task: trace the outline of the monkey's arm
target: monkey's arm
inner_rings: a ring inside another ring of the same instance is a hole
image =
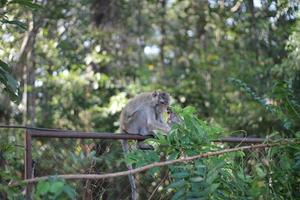
[[[164,132],[165,133],[167,133],[172,129],[169,127],[170,126],[164,123],[162,123],[155,121],[151,121],[151,120],[147,122],[150,129],[153,130],[160,130]]]
[[[156,112],[156,118],[155,116],[156,121],[161,122],[159,123],[164,123],[163,116],[161,113],[158,113],[159,111]]]
[[[156,119],[155,115],[156,114],[150,111],[148,111],[147,114],[148,114],[147,119],[147,126],[148,126],[150,130],[161,130],[166,133],[167,133],[171,130],[170,126],[166,123],[162,121]]]

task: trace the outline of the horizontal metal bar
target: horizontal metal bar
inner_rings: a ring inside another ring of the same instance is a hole
[[[48,131],[52,132],[55,131],[72,131],[70,130],[55,129],[49,128],[43,128],[35,127],[24,125],[0,125],[0,129],[23,129],[30,130],[28,129],[33,130]]]
[[[21,125],[0,125],[0,128],[5,129],[25,129],[28,127]]]
[[[47,131],[45,132],[40,130],[36,130],[30,129],[28,131],[32,137],[37,137],[56,138],[72,138],[91,139],[115,139],[134,140],[144,140],[150,138],[152,137],[150,136],[144,136],[133,134],[121,134],[107,133],[87,132],[64,131],[57,131],[51,132]]]
[[[213,141],[216,142],[221,142],[238,143],[262,143],[266,141],[268,141],[264,138],[254,138],[238,137],[225,137],[227,138],[223,138],[219,139]]]
[[[28,131],[32,137],[37,137],[42,138],[40,137],[53,138],[71,138],[92,139],[115,139],[136,140],[144,140],[150,138],[152,137],[150,136],[144,136],[133,134],[121,134],[111,133],[103,132],[105,133],[97,132],[88,132],[78,131],[64,130],[58,129],[40,128],[27,126],[5,125],[0,125],[0,128],[19,128],[28,130]],[[261,143],[266,141],[266,139],[264,138],[257,138],[235,137],[225,137],[227,138],[223,138],[214,140],[214,142],[229,143]]]
[[[58,138],[71,138],[92,139],[115,139],[136,140],[144,140],[150,138],[152,137],[150,136],[144,136],[133,134],[121,134],[107,133],[87,132],[62,131],[57,131],[51,132],[47,131],[35,130],[30,129],[29,132],[32,137],[37,137]],[[253,138],[233,137],[226,137],[228,138],[223,138],[215,140],[213,141],[216,142],[221,142],[240,143],[261,143],[265,141],[265,139],[263,138]]]

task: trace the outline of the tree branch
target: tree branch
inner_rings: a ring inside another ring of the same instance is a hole
[[[300,141],[290,140],[282,140],[284,141],[265,144],[260,144],[256,145],[246,146],[239,147],[227,149],[222,150],[213,152],[209,152],[189,157],[182,158],[174,160],[170,160],[162,162],[157,162],[134,169],[126,171],[117,172],[104,174],[70,174],[51,176],[46,176],[29,179],[23,181],[20,183],[34,183],[40,181],[47,180],[54,177],[59,178],[70,180],[79,179],[98,179],[113,178],[122,176],[126,176],[130,174],[134,174],[142,172],[150,169],[156,167],[160,167],[175,164],[177,163],[190,162],[197,159],[204,158],[221,155],[227,153],[239,151],[242,151],[251,149],[266,148],[278,146],[282,146],[292,144],[300,144]],[[21,184],[19,183],[17,184],[16,184],[10,186],[15,186]]]

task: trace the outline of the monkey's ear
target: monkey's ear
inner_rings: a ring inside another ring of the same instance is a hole
[[[156,92],[155,90],[152,94],[153,97],[156,97],[158,94],[157,90]]]

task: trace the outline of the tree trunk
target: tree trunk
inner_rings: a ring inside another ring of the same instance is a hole
[[[34,49],[36,36],[38,32],[39,28],[34,21],[34,16],[35,15],[31,14],[31,18],[29,23],[27,32],[24,37],[20,53],[19,61],[15,69],[15,75],[20,81],[20,85],[23,89],[22,103],[24,107],[23,114],[24,112],[23,123],[33,125],[34,125],[35,111],[35,93],[34,89],[35,75],[35,58]]]
[[[253,63],[256,65],[258,61],[259,57],[259,52],[258,37],[256,23],[255,11],[254,4],[253,0],[248,0],[249,11],[251,15],[251,41],[252,39],[250,46],[252,43],[252,50],[255,51],[255,55],[256,63]]]
[[[143,55],[144,43],[144,39],[142,35],[142,33],[143,33],[141,20],[142,16],[142,12],[141,14],[143,6],[142,3],[144,2],[140,1],[136,2],[138,3],[138,11],[137,16],[138,36],[138,67],[140,68],[143,64]]]
[[[165,53],[164,49],[165,45],[166,29],[165,27],[166,19],[165,21],[166,9],[166,0],[160,0],[161,14],[160,31],[161,36],[160,45],[160,57],[162,69],[166,66],[165,59]]]
[[[206,46],[205,38],[206,32],[205,27],[207,23],[206,19],[205,10],[207,9],[207,5],[208,6],[206,1],[200,1],[197,6],[197,9],[196,9],[199,14],[198,15],[197,23],[196,24],[197,36],[199,40],[200,44],[200,55],[202,60],[206,60],[205,52]]]

